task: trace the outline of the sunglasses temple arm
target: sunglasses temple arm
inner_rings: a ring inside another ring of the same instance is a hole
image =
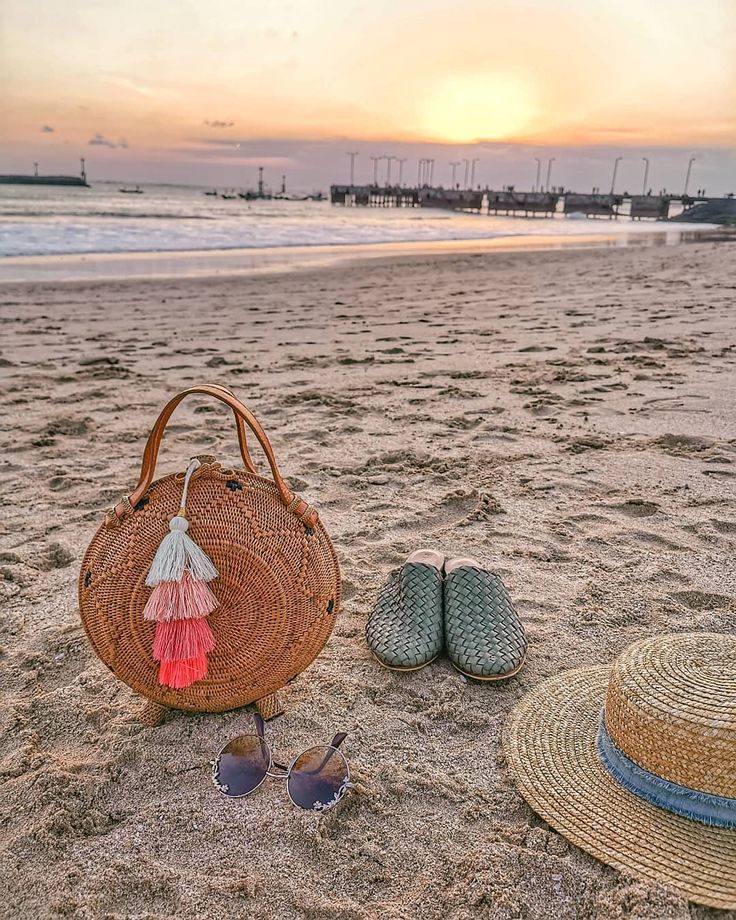
[[[340,732],[335,735],[330,743],[328,752],[320,765],[313,771],[308,771],[314,775],[315,775],[321,772],[327,765],[335,752],[343,742],[347,736],[347,733]]]
[[[262,717],[259,713],[254,713],[253,715],[256,731],[259,738],[263,739],[265,731],[265,725],[264,721]]]

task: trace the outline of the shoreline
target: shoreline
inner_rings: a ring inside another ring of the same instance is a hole
[[[237,249],[74,254],[47,256],[11,256],[0,259],[0,284],[128,280],[240,276],[291,273],[307,269],[332,267],[340,264],[400,258],[405,256],[450,255],[478,253],[637,248],[678,245],[683,243],[736,240],[736,235],[718,228],[668,227],[646,230],[535,236],[522,234],[481,239],[318,245]]]

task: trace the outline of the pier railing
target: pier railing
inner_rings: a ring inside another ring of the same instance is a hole
[[[366,207],[423,207],[475,212],[487,211],[487,213],[529,217],[540,216],[551,217],[560,212],[565,215],[581,214],[587,217],[606,217],[610,219],[626,216],[636,219],[646,218],[664,220],[669,217],[672,202],[681,203],[683,207],[689,207],[698,201],[715,200],[681,195],[582,194],[569,191],[549,192],[523,192],[509,188],[498,191],[490,189],[466,189],[423,186],[415,187],[364,185],[331,185],[330,200],[334,205]]]

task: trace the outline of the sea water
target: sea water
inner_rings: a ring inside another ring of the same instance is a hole
[[[599,219],[541,218],[527,219],[416,208],[361,208],[333,206],[327,201],[244,200],[204,194],[208,189],[187,186],[141,185],[142,194],[122,194],[120,183],[98,182],[88,188],[0,186],[0,257],[47,256],[100,253],[186,252],[269,248],[473,240],[491,240],[501,237],[525,237],[647,233],[664,226],[653,222]]]

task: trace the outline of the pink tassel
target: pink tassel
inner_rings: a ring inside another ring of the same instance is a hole
[[[214,649],[214,637],[210,626],[206,619],[190,618],[158,623],[155,635],[153,649],[153,658],[161,662],[171,662],[184,661],[188,659],[198,658]]]
[[[196,580],[188,572],[184,572],[181,581],[163,581],[155,587],[146,604],[143,615],[148,621],[165,622],[190,618],[203,618],[216,609],[219,603],[207,583]]]
[[[176,661],[163,661],[160,666],[159,673],[159,684],[175,689],[185,689],[198,680],[206,677],[208,667],[207,656],[203,655],[186,660]]]

